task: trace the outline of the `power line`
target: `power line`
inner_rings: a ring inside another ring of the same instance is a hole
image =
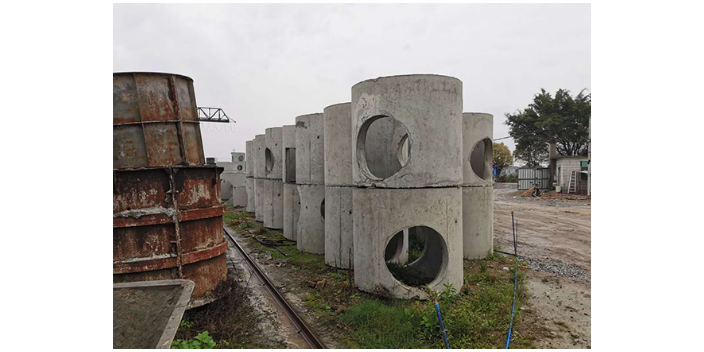
[[[511,136],[505,136],[507,137],[496,138],[498,139],[493,139],[493,141],[496,141],[505,139],[512,138]]]

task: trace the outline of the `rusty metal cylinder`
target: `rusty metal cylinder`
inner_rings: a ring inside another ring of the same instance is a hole
[[[181,75],[158,73],[133,73],[113,73],[113,169],[148,167],[167,167],[175,165],[203,165],[205,161],[196,103],[192,79]]]
[[[190,306],[198,306],[213,300],[212,292],[226,277],[225,253],[228,245],[224,240],[222,215],[225,207],[220,201],[219,174],[222,169],[212,166],[193,166],[165,168],[144,168],[137,170],[113,170],[113,281],[121,282],[183,278],[196,282]]]
[[[184,278],[196,282],[189,308],[200,306],[217,298],[213,293],[220,283],[226,280],[227,270],[225,254],[228,245],[223,236],[223,219],[224,207],[220,199],[220,173],[224,170],[214,165],[206,165],[202,144],[192,79],[180,75],[156,73],[114,73],[113,80],[113,277],[114,282],[130,282]]]

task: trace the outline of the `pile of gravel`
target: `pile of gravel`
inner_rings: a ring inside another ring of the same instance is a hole
[[[566,277],[579,279],[588,282],[591,280],[590,273],[585,271],[579,267],[574,265],[570,265],[560,262],[543,262],[528,258],[524,258],[527,262],[528,267],[533,270],[551,273],[559,277]]]

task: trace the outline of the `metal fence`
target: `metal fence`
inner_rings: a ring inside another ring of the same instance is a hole
[[[529,169],[531,168],[522,168],[518,170],[518,190],[526,190],[534,186],[535,186],[541,189],[549,189],[549,169],[547,168]]]

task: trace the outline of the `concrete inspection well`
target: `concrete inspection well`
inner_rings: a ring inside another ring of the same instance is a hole
[[[420,274],[430,289],[436,291],[444,291],[444,284],[451,284],[456,288],[461,287],[463,282],[462,247],[462,197],[461,188],[443,188],[389,189],[353,188],[354,276],[357,287],[365,291],[405,299],[416,298],[427,299],[427,294],[420,284],[416,286],[408,283],[404,283],[391,272],[386,253],[388,245],[397,246],[398,238],[391,243],[395,236],[403,236],[406,228],[414,235],[423,238],[424,246],[421,255],[403,268]]]
[[[355,186],[373,186],[381,188],[415,188],[456,186],[462,184],[462,81],[452,77],[433,75],[409,75],[403,76],[382,77],[361,82],[352,87],[351,117],[354,148],[352,148],[352,173]],[[369,134],[373,135],[379,120],[385,120],[384,125],[393,125],[394,137],[385,139],[392,142],[384,150],[397,150],[396,162],[403,161],[404,166],[392,174],[376,172],[367,159],[367,139]]]
[[[265,135],[256,135],[254,141],[253,168],[255,204],[255,220],[258,222],[263,222],[264,218],[263,208],[263,204],[271,201],[264,199],[267,193],[262,192],[266,182],[260,182],[261,180],[265,180],[264,164],[265,146]]]
[[[324,122],[322,113],[303,115],[296,118],[296,184],[321,185],[325,184],[324,173]]]
[[[283,229],[283,208],[284,202],[283,198],[284,192],[282,178],[282,127],[275,127],[265,129],[264,150],[264,158],[258,161],[264,164],[264,176],[267,180],[261,184],[265,185],[262,193],[264,198],[262,211],[264,212],[263,220],[264,226],[273,229]]]
[[[255,196],[254,187],[253,170],[254,148],[254,142],[255,141],[251,140],[246,142],[246,152],[245,169],[245,173],[246,177],[245,182],[247,197],[247,202],[246,211],[250,213],[255,212]]]
[[[286,239],[297,241],[297,230],[300,208],[300,201],[296,184],[296,125],[285,125],[282,131],[282,178],[284,183],[283,234]]]
[[[299,218],[297,226],[297,250],[308,253],[324,254],[325,250],[325,224],[324,215],[325,185],[308,185],[300,184],[297,185],[300,201],[300,207]]]
[[[345,187],[325,186],[325,216],[324,220],[325,232],[325,261],[327,265],[338,268],[348,269],[353,267],[354,263],[353,215],[352,194],[353,187]]]
[[[282,144],[282,133],[283,131],[282,127],[275,127],[265,129],[265,157],[264,161],[265,167],[265,178],[280,180],[282,179],[282,168],[283,162],[282,153],[283,149]]]
[[[333,267],[349,269],[353,267],[354,259],[352,221],[352,174],[351,103],[343,103],[329,106],[324,109],[324,125],[325,175],[325,258],[326,264]]]
[[[296,117],[296,182],[300,200],[299,219],[297,226],[297,248],[301,251],[309,253],[323,254],[325,250],[325,234],[324,211],[322,207],[325,195],[324,174],[324,118],[322,113],[315,113]]]
[[[493,143],[493,116],[485,113],[463,113],[463,175],[464,179],[462,188],[463,206],[463,256],[467,259],[482,259],[493,252],[493,179],[492,175]]]
[[[283,199],[284,205],[283,234],[285,238],[296,242],[298,237],[297,235],[300,210],[300,201],[298,193],[297,185],[288,183],[283,183],[284,195]]]

